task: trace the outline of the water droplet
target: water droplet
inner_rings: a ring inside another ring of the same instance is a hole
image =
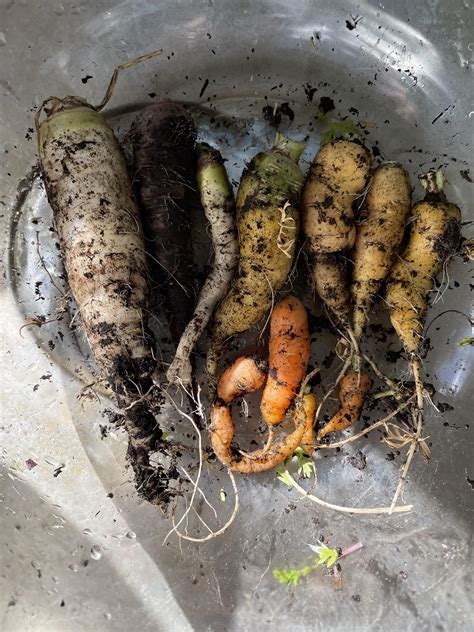
[[[92,534],[92,530],[90,528],[86,528],[82,530],[82,533],[85,535],[90,535]]]
[[[6,40],[5,36],[3,32],[0,32],[0,47],[6,45]]]
[[[101,549],[99,545],[93,545],[91,548],[90,556],[93,560],[97,560],[101,559],[102,555]]]
[[[78,7],[73,7],[71,11],[72,14],[80,14],[80,8]]]
[[[68,567],[71,571],[76,572],[78,571],[78,565],[75,563],[71,563]]]
[[[112,616],[111,613],[107,613],[109,612],[105,613],[104,614],[104,618],[107,620],[111,620]]]
[[[65,10],[64,6],[61,4],[59,4],[55,6],[53,10],[56,15],[60,16],[64,14]]]
[[[59,584],[59,578],[56,576],[52,576],[52,581],[57,584],[58,582]]]
[[[126,537],[130,539],[136,539],[136,533],[132,531],[130,531],[126,533]]]

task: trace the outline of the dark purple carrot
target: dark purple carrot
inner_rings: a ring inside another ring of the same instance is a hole
[[[190,210],[196,197],[194,182],[194,146],[196,138],[196,129],[191,117],[182,106],[167,99],[163,99],[140,112],[132,125],[131,138],[133,153],[133,171],[136,194],[141,207],[148,252],[151,256],[151,270],[154,283],[158,285],[173,340],[177,343],[192,315],[195,301],[193,282],[193,266],[191,242],[191,223]]]

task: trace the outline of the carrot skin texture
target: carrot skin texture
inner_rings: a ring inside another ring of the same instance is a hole
[[[306,238],[306,247],[309,257],[313,282],[322,299],[343,324],[348,324],[350,317],[349,293],[345,273],[344,258],[352,247],[355,239],[355,227],[352,206],[356,198],[363,190],[369,178],[371,159],[368,150],[357,142],[339,140],[325,145],[318,151],[309,170],[302,193],[303,227]]]
[[[137,198],[142,211],[147,246],[152,256],[150,266],[153,277],[163,297],[163,307],[166,312],[172,338],[177,343],[186,326],[191,319],[195,300],[193,282],[194,278],[192,252],[190,208],[194,202],[194,147],[196,136],[194,122],[183,106],[164,99],[141,111],[132,124],[130,135],[133,151],[133,176]]]
[[[339,253],[309,253],[310,268],[314,289],[323,302],[338,319],[343,323],[348,323],[350,319],[350,312],[351,308],[348,281],[346,257]]]
[[[303,221],[305,233],[310,241],[310,247],[318,253],[329,253],[345,251],[353,247],[355,237],[355,230],[352,206],[356,196],[360,194],[368,180],[371,161],[369,152],[364,146],[356,142],[340,140],[324,145],[317,153],[310,167],[303,190],[302,201],[304,212]]]
[[[307,399],[303,400],[305,421],[305,428],[301,440],[300,445],[305,453],[309,456],[313,454],[315,446],[314,420],[317,407],[317,399],[315,395],[311,393],[312,397],[311,401]],[[307,407],[311,406],[311,408]]]
[[[49,201],[51,205],[71,291],[78,304],[85,334],[102,376],[109,382],[119,405],[124,407],[134,401],[151,386],[151,374],[155,366],[150,349],[151,340],[144,331],[149,289],[144,240],[140,229],[139,212],[134,200],[125,161],[113,132],[102,116],[81,99],[70,97],[59,103],[40,126],[38,142],[41,169]],[[148,453],[156,447],[161,434],[154,417],[146,404],[139,402],[125,414],[125,423],[129,436],[129,454],[142,495],[153,502],[163,490],[156,481],[148,486]]]
[[[461,235],[460,229],[461,213],[459,208],[439,196],[427,194],[426,199],[413,206],[413,214],[416,219],[411,225],[409,241],[400,259],[392,267],[386,293],[386,300],[389,307],[391,322],[408,354],[418,356],[420,351],[428,303],[428,296],[433,287],[435,278],[440,272],[447,259],[454,254],[459,246]]]
[[[71,289],[78,304],[87,339],[99,366],[109,374],[114,363],[126,358],[147,359],[151,357],[149,346],[143,334],[143,314],[147,304],[149,291],[143,235],[138,229],[139,215],[132,193],[124,158],[112,131],[101,115],[86,106],[56,113],[41,125],[39,142],[41,167],[49,201],[53,209],[55,222]]]
[[[305,395],[302,400],[297,402],[293,416],[295,430],[285,437],[276,441],[267,449],[256,449],[249,455],[243,455],[233,449],[232,443],[235,433],[235,427],[232,417],[231,404],[236,398],[255,391],[262,386],[266,378],[266,371],[261,363],[250,357],[241,357],[234,361],[221,376],[217,388],[217,399],[211,409],[209,432],[211,447],[221,463],[233,471],[246,474],[268,471],[291,456],[300,443],[305,439],[305,448],[312,451],[313,439],[313,422],[316,410],[317,401],[315,395],[311,394]]]
[[[267,381],[262,396],[261,409],[263,419],[269,426],[281,423],[296,394],[298,388],[306,374],[310,353],[310,344],[307,315],[305,307],[299,299],[293,296],[288,296],[280,301],[273,310],[270,323],[269,358],[269,371]]]
[[[374,171],[364,206],[363,221],[358,224],[355,243],[352,255],[353,267],[351,290],[353,309],[353,329],[356,339],[360,339],[372,303],[383,282],[388,275],[403,237],[406,219],[411,208],[411,185],[408,173],[399,163],[383,163]]]
[[[266,365],[262,361],[258,361],[254,358],[245,356],[237,359],[224,371],[219,381],[217,392],[218,398],[227,404],[231,403],[234,399],[244,394],[253,392],[263,386],[267,378]]]
[[[233,453],[232,442],[235,432],[230,405],[217,402],[211,412],[211,424],[209,429],[211,445],[218,459],[232,471],[244,474],[258,473],[270,470],[291,456],[295,450],[300,444],[305,431],[314,418],[316,407],[316,399],[313,394],[304,395],[301,405],[296,408],[294,416],[295,430],[284,438],[277,441],[264,454],[262,450],[255,450],[248,456]]]
[[[190,384],[192,380],[191,352],[201,335],[205,330],[216,306],[228,292],[238,264],[238,243],[235,216],[235,203],[232,188],[229,182],[222,158],[218,151],[205,144],[198,144],[197,150],[196,179],[203,209],[210,228],[214,253],[213,266],[200,291],[198,301],[192,318],[187,325],[179,342],[175,357],[167,372],[168,382]]]
[[[368,376],[364,373],[348,370],[340,382],[339,391],[340,408],[332,418],[318,433],[317,439],[320,440],[328,434],[333,432],[337,432],[347,428],[355,424],[359,419],[365,399],[371,388],[372,382]]]
[[[242,176],[236,200],[239,241],[239,265],[230,290],[216,310],[211,330],[211,340],[209,345],[207,367],[209,375],[214,378],[217,374],[218,364],[229,338],[250,328],[260,320],[271,305],[273,293],[282,287],[290,272],[294,257],[299,226],[299,200],[304,177],[297,163],[304,145],[278,136],[274,147],[256,155],[245,170]],[[284,212],[286,216],[285,225],[281,224]]]

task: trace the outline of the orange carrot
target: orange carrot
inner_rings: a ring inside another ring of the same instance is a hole
[[[219,381],[217,392],[218,398],[224,402],[229,403],[238,396],[253,392],[262,386],[265,382],[267,376],[265,363],[252,357],[241,357],[236,360],[223,373]]]
[[[318,441],[328,434],[334,432],[340,431],[353,425],[359,420],[365,398],[371,389],[372,382],[366,374],[349,370],[340,381],[339,394],[340,408],[324,428],[319,431],[317,437]]]
[[[305,429],[301,440],[300,445],[305,453],[309,456],[313,454],[315,445],[314,426],[314,419],[316,411],[317,401],[315,395],[312,395],[311,406],[314,406],[312,415],[307,414],[306,416]],[[302,402],[309,406],[309,401],[305,400]]]
[[[211,412],[210,439],[212,447],[218,459],[232,471],[245,474],[256,473],[270,470],[291,456],[296,448],[300,445],[303,436],[309,425],[312,425],[316,409],[316,396],[309,394],[304,396],[301,404],[296,406],[294,416],[295,430],[284,438],[277,441],[268,449],[262,449],[256,450],[248,455],[240,455],[237,450],[233,450],[231,446],[235,431],[230,405],[225,405],[218,401],[213,407]]]
[[[301,301],[293,296],[288,296],[280,301],[273,311],[271,316],[269,350],[269,372],[267,382],[262,396],[261,409],[263,420],[269,425],[279,424],[283,419],[296,394],[298,388],[305,375],[310,355],[310,343],[306,310]]]
[[[233,457],[231,445],[235,432],[235,427],[232,419],[232,415],[230,407],[217,401],[212,407],[210,417],[211,423],[209,427],[209,434],[211,446],[219,461],[226,466],[230,466]]]

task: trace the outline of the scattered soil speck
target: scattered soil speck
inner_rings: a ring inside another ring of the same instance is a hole
[[[108,435],[108,430],[109,430],[107,426],[103,424],[99,424],[100,433],[101,435],[101,439],[105,439]]]
[[[445,412],[449,412],[453,410],[455,408],[446,402],[438,402],[436,405],[439,411],[444,413]]]
[[[204,82],[199,95],[199,98],[201,98],[204,94],[209,84],[209,79],[206,79]]]
[[[319,109],[325,114],[335,109],[335,105],[333,100],[329,97],[324,96],[320,98]]]
[[[359,450],[356,454],[349,456],[345,456],[342,463],[350,465],[358,470],[362,470],[366,468],[367,462],[366,457],[363,452]]]
[[[314,95],[317,90],[317,88],[313,87],[308,83],[303,86],[304,87],[304,91],[308,101],[312,103]]]
[[[351,19],[352,20],[346,20],[345,23],[346,28],[351,31],[355,29],[362,18],[361,16],[355,16],[350,15]]]
[[[473,183],[473,181],[470,175],[470,169],[460,170],[460,174],[463,179],[470,183]]]

